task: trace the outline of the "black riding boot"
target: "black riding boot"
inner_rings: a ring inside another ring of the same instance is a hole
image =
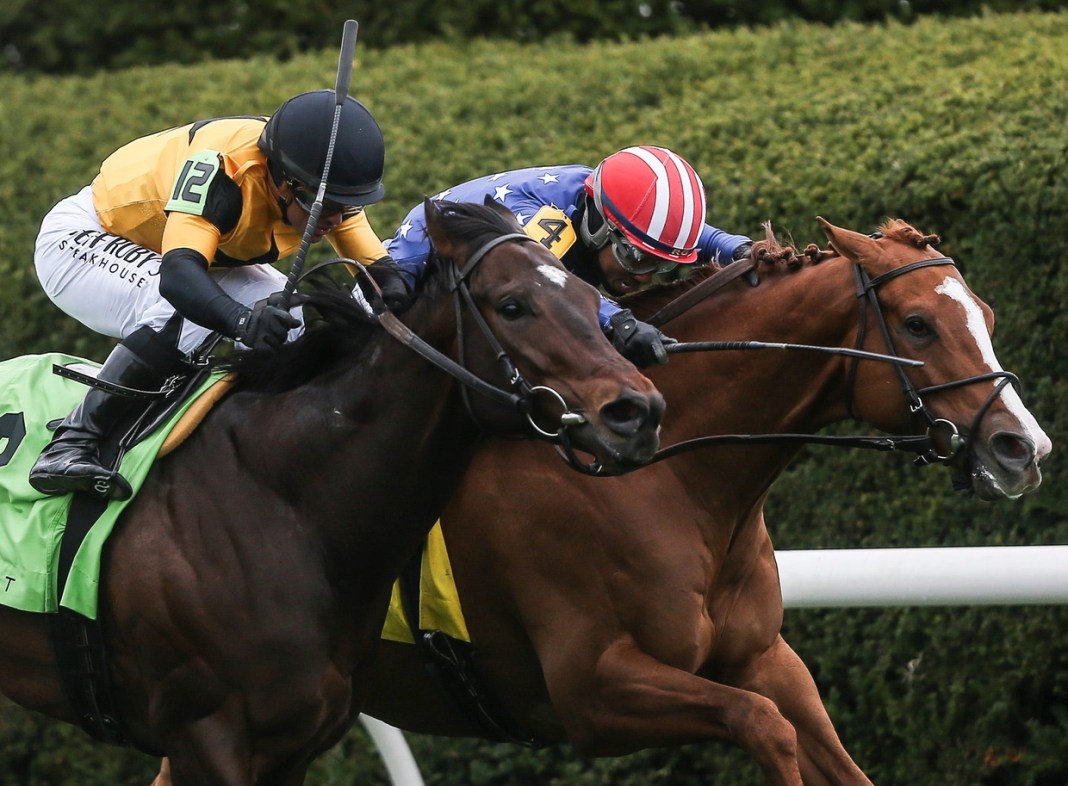
[[[98,450],[101,440],[108,436],[122,418],[137,403],[137,399],[91,387],[84,399],[57,429],[50,443],[45,447],[29,475],[30,485],[43,494],[60,495],[76,491],[88,492],[105,499],[125,500],[131,496],[132,490],[128,482],[118,473],[102,465]],[[169,364],[165,370],[147,362],[124,343],[116,346],[98,372],[98,379],[126,387],[144,390],[157,390],[174,369]]]

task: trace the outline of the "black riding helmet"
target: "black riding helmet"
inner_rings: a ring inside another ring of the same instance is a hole
[[[266,154],[275,182],[279,184],[284,180],[295,181],[311,191],[317,191],[324,167],[336,105],[335,92],[330,89],[302,93],[286,101],[268,120],[258,142],[260,149]],[[351,96],[343,103],[324,199],[343,205],[361,206],[377,202],[383,197],[384,141],[380,127],[367,109]]]

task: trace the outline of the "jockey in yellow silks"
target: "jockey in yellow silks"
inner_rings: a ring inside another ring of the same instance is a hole
[[[121,339],[100,370],[98,379],[128,388],[157,389],[212,332],[218,332],[247,348],[275,349],[302,329],[299,309],[286,310],[266,301],[287,279],[270,264],[298,251],[318,191],[337,106],[333,90],[303,92],[285,102],[270,118],[251,116],[204,120],[134,140],[108,156],[91,185],[60,201],[44,218],[35,248],[35,268],[47,296],[65,312],[99,333]],[[341,256],[376,265],[384,289],[395,301],[407,295],[407,287],[362,211],[383,197],[384,138],[376,121],[362,104],[349,96],[342,106],[322,210],[310,238],[314,243],[325,237]],[[86,491],[119,500],[131,493],[125,479],[99,463],[98,443],[129,408],[130,399],[101,388],[91,388],[80,406],[65,419],[31,471],[30,483],[43,494]]]

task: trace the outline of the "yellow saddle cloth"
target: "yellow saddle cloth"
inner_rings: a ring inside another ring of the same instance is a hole
[[[439,521],[429,533],[421,561],[419,618],[418,625],[419,629],[441,631],[452,637],[466,642],[470,642],[441,528]],[[414,644],[414,639],[405,613],[402,606],[399,584],[394,582],[391,601],[382,632],[382,638],[386,640]]]

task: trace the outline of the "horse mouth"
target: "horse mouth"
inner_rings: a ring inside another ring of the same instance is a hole
[[[965,483],[976,496],[985,501],[993,501],[1003,499],[1016,499],[1037,489],[1043,480],[1038,460],[1033,460],[1021,465],[1008,466],[987,455],[986,451],[978,450],[968,456],[960,470],[960,475],[965,479]]]
[[[597,469],[595,474],[607,476],[621,475],[645,466],[655,455],[659,447],[659,427],[650,426],[626,437],[622,437],[601,425],[588,422],[582,425],[570,428],[568,434],[569,451],[580,464]]]
[[[971,482],[970,488],[979,498],[985,501],[993,501],[1003,499],[1016,499],[1038,488],[1042,480],[1041,472],[1036,465],[1031,472],[1018,476],[1006,476],[993,472],[985,465],[981,463],[974,463],[970,468],[968,476]]]
[[[660,425],[666,405],[661,395],[642,396],[632,392],[627,392],[612,403],[601,408],[597,422],[590,437],[600,442],[602,450],[605,454],[602,464],[612,464],[616,468],[626,470],[642,466],[652,459],[659,447]]]

